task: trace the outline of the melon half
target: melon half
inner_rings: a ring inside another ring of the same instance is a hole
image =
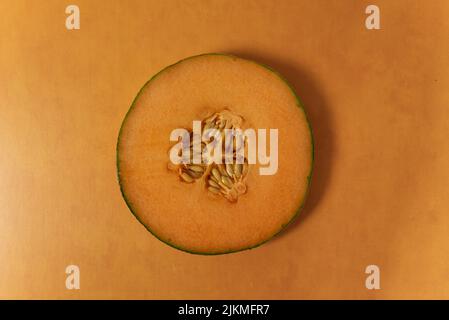
[[[225,54],[205,54],[185,59],[164,69],[151,78],[138,93],[122,124],[117,145],[117,158],[118,178],[122,194],[131,212],[157,238],[175,248],[195,254],[222,254],[253,248],[265,242],[285,228],[297,215],[303,206],[309,187],[313,163],[313,141],[311,129],[304,110],[292,87],[277,73],[267,67],[252,61]],[[192,130],[194,120],[201,121],[203,128],[215,128],[219,131],[228,128],[278,130],[278,162],[276,174],[261,175],[259,170],[267,164],[242,162],[232,164],[203,163],[197,164],[173,163],[168,155],[176,142],[170,141],[171,132],[177,128]]]

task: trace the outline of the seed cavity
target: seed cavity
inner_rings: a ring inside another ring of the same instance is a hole
[[[193,151],[193,131],[190,131],[190,159],[189,163],[181,164],[174,167],[170,163],[168,166],[169,170],[176,169],[182,182],[191,184],[198,180],[202,179],[205,184],[205,192],[209,192],[215,196],[219,197],[223,197],[230,202],[236,202],[240,196],[247,192],[246,179],[249,166],[245,157],[243,163],[237,163],[237,154],[241,149],[245,147],[244,143],[237,148],[237,140],[234,136],[232,140],[232,148],[224,143],[224,149],[229,148],[228,150],[232,152],[234,157],[232,163],[226,163],[224,158],[221,164],[209,163],[201,157],[201,164],[193,164],[193,156],[200,155],[204,152],[207,146],[205,142],[201,142],[201,154],[197,150]],[[243,118],[227,109],[225,109],[208,117],[202,121],[202,130],[213,129],[215,130],[212,135],[213,141],[218,141],[221,137],[221,141],[225,141],[225,129],[242,129]],[[224,150],[223,154],[226,154],[226,150]]]

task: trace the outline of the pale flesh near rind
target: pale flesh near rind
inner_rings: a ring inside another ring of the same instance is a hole
[[[313,158],[313,148],[311,131],[305,114],[292,90],[283,79],[270,70],[254,62],[226,55],[209,54],[186,59],[163,70],[147,83],[136,98],[122,125],[117,148],[117,160],[119,180],[122,192],[128,205],[136,217],[159,239],[177,248],[194,253],[213,254],[232,252],[253,247],[268,240],[291,221],[303,204],[308,190]],[[170,132],[176,128],[190,128],[193,120],[203,119],[225,107],[246,119],[245,127],[255,128],[279,128],[279,164],[277,174],[270,176],[259,176],[258,164],[252,165],[247,176],[247,191],[235,204],[219,199],[205,192],[206,187],[203,180],[190,184],[183,183],[167,168],[168,150],[173,143],[169,141]]]

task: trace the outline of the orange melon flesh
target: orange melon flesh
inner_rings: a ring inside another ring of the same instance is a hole
[[[309,185],[313,159],[312,135],[305,113],[291,87],[275,72],[259,64],[233,56],[217,54],[208,54],[185,59],[164,69],[145,84],[137,96],[122,125],[117,146],[118,175],[122,193],[130,209],[140,222],[159,239],[176,248],[193,253],[204,254],[217,254],[233,252],[254,247],[268,240],[284,228],[296,215],[303,205]],[[247,193],[239,197],[237,203],[232,203],[221,197],[212,196],[206,191],[203,179],[190,184],[180,182],[178,175],[168,169],[169,156],[168,151],[174,143],[169,141],[171,131],[176,128],[192,128],[192,120],[201,120],[226,108],[245,118],[245,128],[279,129],[278,170],[275,175],[259,175],[258,164],[251,166],[247,176]]]

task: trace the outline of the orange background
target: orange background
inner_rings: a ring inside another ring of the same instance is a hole
[[[69,3],[62,1],[1,1],[0,9],[0,298],[252,298],[256,299],[337,298],[449,298],[449,143],[449,1],[314,1],[283,0],[145,1],[97,1],[77,0]],[[283,234],[267,244],[254,250],[224,256],[197,256],[177,251],[158,241],[131,215],[122,199],[116,179],[115,158],[116,139],[121,122],[136,93],[152,74],[182,58],[205,52],[228,52],[269,64],[286,76],[301,96],[312,123],[316,144],[316,161],[310,197],[300,218]],[[73,2],[81,8],[81,30],[69,31],[65,28],[65,7]],[[379,265],[381,272],[381,290],[366,290],[364,268],[370,264]],[[81,290],[66,290],[65,267],[74,263],[81,268]],[[365,9],[368,4],[377,4],[381,11],[381,30],[366,30]]]

